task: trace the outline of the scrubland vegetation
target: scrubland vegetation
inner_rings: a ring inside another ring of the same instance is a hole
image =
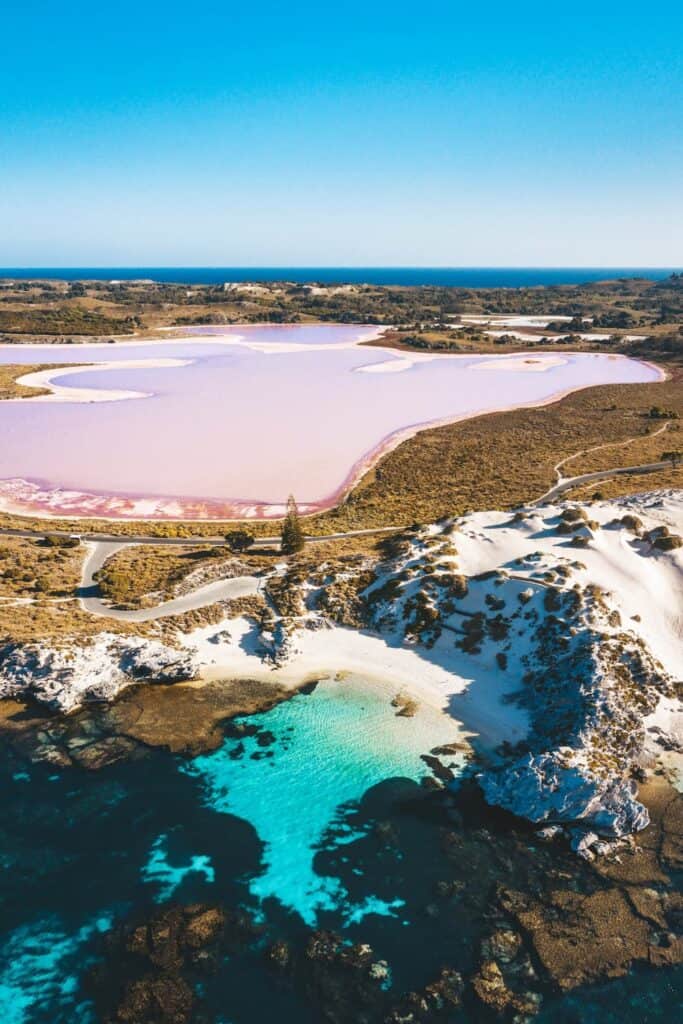
[[[83,555],[82,548],[74,546],[54,546],[44,541],[2,537],[0,541],[0,580],[3,597],[22,598],[43,595],[53,597],[72,596],[79,582]]]
[[[667,469],[644,476],[620,476],[587,484],[571,490],[567,497],[579,501],[605,500],[648,491],[674,489],[683,487],[683,476],[680,469]]]
[[[17,383],[17,378],[29,372],[36,372],[54,368],[54,364],[43,364],[31,366],[8,364],[10,365],[0,365],[0,400],[33,397],[49,393],[47,388],[25,386]]]
[[[562,475],[568,477],[612,468],[616,466],[636,466],[661,461],[664,457],[664,445],[682,443],[679,425],[671,423],[664,433],[657,433],[650,427],[642,427],[648,429],[648,433],[634,433],[633,438],[622,442],[609,443],[594,450],[581,453],[564,463],[562,467]],[[683,402],[683,387],[681,397]]]
[[[394,342],[420,348],[446,348],[454,351],[499,350],[514,339],[491,339],[475,324],[454,332],[451,328],[460,316],[486,314],[547,316],[551,321],[546,333],[570,332],[570,347],[587,347],[577,336],[588,328],[583,318],[591,318],[592,329],[612,337],[612,346],[620,347],[620,338],[631,333],[648,333],[648,343],[629,342],[632,353],[663,358],[680,357],[683,340],[683,279],[679,274],[661,282],[639,279],[532,288],[473,289],[429,286],[413,287],[276,282],[186,286],[145,281],[118,282],[0,281],[0,330],[7,340],[29,340],[36,335],[85,337],[128,334],[173,325],[205,324],[326,322],[365,323],[397,327]],[[573,319],[553,322],[555,316]],[[538,329],[539,342],[545,329]]]
[[[82,611],[76,598],[76,592],[79,586],[84,552],[81,546],[57,546],[38,540],[0,537],[0,648],[4,643],[42,639],[47,640],[68,636],[86,636],[101,632],[102,621]],[[125,624],[111,623],[115,631],[129,632]]]
[[[30,335],[71,335],[89,337],[94,335],[99,336],[110,333],[119,335],[132,333],[139,324],[133,317],[114,318],[76,305],[58,305],[54,307],[32,309],[18,308],[0,308],[0,332]]]
[[[102,597],[118,607],[143,607],[147,604],[157,603],[170,597],[173,587],[191,572],[199,567],[206,567],[224,560],[227,554],[226,549],[215,549],[208,546],[179,550],[160,547],[136,546],[122,549],[109,558],[96,577]]]

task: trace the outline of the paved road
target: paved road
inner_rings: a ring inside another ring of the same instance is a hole
[[[667,421],[650,435],[639,435],[616,442],[608,442],[594,446],[564,457],[553,467],[558,482],[538,499],[538,504],[550,501],[576,486],[592,480],[605,479],[615,475],[653,472],[667,463],[656,463],[634,467],[622,467],[569,477],[562,477],[562,467],[582,456],[601,450],[625,447],[648,436],[653,438],[662,434],[669,429],[670,423]]]
[[[46,525],[45,529],[33,529],[0,527],[0,535],[30,539],[78,537],[84,541],[89,541],[115,544],[120,547],[133,544],[140,545],[178,546],[193,547],[205,545],[220,546],[229,546],[223,535],[190,537],[156,537],[152,535],[120,535],[97,532],[86,532],[50,530]],[[406,527],[398,526],[387,526],[389,527],[364,529],[317,536],[306,536],[306,543],[321,543],[326,541],[388,533],[394,533]],[[281,536],[258,537],[250,550],[279,545]]]
[[[257,576],[245,576],[215,581],[200,587],[189,593],[150,608],[135,610],[119,610],[111,607],[102,600],[94,576],[110,557],[126,545],[121,543],[89,543],[91,549],[84,562],[78,595],[83,609],[91,614],[131,622],[142,622],[178,614],[201,608],[219,601],[254,595],[258,592],[261,581]]]
[[[156,537],[145,535],[123,537],[104,533],[73,534],[69,532],[45,529],[44,531],[18,528],[0,528],[0,535],[31,539],[50,537],[63,538],[79,536],[90,549],[84,561],[78,598],[84,610],[94,615],[132,622],[142,622],[178,614],[204,607],[219,601],[254,595],[259,591],[261,579],[251,575],[215,581],[184,595],[151,608],[135,610],[120,610],[112,608],[102,600],[99,589],[94,577],[108,559],[122,548],[133,545],[194,547],[200,545],[228,546],[223,536],[192,538]],[[310,544],[351,537],[396,532],[400,527],[373,528],[305,538]],[[258,538],[251,551],[280,544],[280,536]]]
[[[662,461],[638,466],[616,468],[588,473],[565,479],[557,484],[538,499],[538,504],[548,504],[573,488],[592,481],[598,481],[620,475],[639,475],[651,473],[663,469],[671,467],[671,461]]]

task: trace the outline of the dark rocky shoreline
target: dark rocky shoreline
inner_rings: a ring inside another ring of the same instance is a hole
[[[312,1019],[337,1024],[436,1024],[451,1021],[531,1021],[544,1006],[567,992],[626,975],[635,967],[670,968],[683,962],[683,904],[679,886],[683,862],[683,799],[658,778],[641,793],[653,820],[640,838],[641,847],[616,861],[586,864],[567,851],[539,842],[530,830],[500,811],[492,816],[474,785],[452,798],[439,791],[411,796],[408,813],[425,819],[438,837],[438,853],[424,869],[434,876],[431,900],[420,908],[423,930],[433,923],[435,944],[443,943],[435,959],[441,964],[422,987],[398,993],[391,985],[393,963],[369,943],[328,929],[306,930],[289,940],[237,907],[166,905],[149,919],[124,925],[107,938],[103,964],[89,982],[97,1000],[104,977],[111,1000],[101,1010],[106,1024],[210,1024],[215,1008],[201,997],[208,976],[220,974],[225,957],[243,957],[269,978],[267,982],[312,1012]],[[389,823],[377,822],[373,840],[377,857],[402,844]],[[111,998],[111,972],[120,972],[118,993]],[[464,940],[455,938],[461,920]],[[409,929],[403,941],[412,942]]]
[[[218,1019],[217,1005],[229,1013],[230,996],[222,979],[228,963],[243,965],[251,984],[263,985],[274,1005],[282,998],[281,1021],[327,1021],[331,1024],[428,1024],[452,1021],[528,1022],[563,994],[627,975],[635,968],[668,970],[683,962],[681,878],[683,874],[683,797],[656,773],[640,786],[639,797],[650,813],[650,825],[616,853],[584,863],[563,843],[544,841],[529,823],[487,805],[472,778],[451,793],[430,761],[439,761],[434,750],[427,761],[434,774],[423,786],[391,779],[367,793],[356,813],[363,837],[344,850],[319,853],[321,873],[338,876],[351,888],[356,864],[383,875],[406,900],[409,928],[390,938],[364,921],[345,933],[324,921],[317,932],[281,919],[279,912],[263,920],[241,905],[164,903],[151,913],[138,911],[95,943],[98,962],[87,978],[87,989],[104,1024],[209,1024]],[[267,709],[292,694],[278,686],[247,681],[231,686],[160,686],[129,689],[112,705],[95,705],[64,717],[4,702],[0,731],[20,761],[88,772],[147,757],[155,747],[186,756],[217,748],[231,729],[231,718]],[[414,944],[422,982],[405,988],[398,979],[411,975],[402,962]],[[253,1024],[266,1020],[255,1003]]]
[[[162,748],[174,753],[192,756],[213,750],[220,746],[224,736],[222,725],[236,716],[264,711],[300,691],[264,681],[238,680],[226,685],[219,681],[197,685],[180,683],[131,686],[122,691],[113,702],[87,704],[69,715],[47,712],[44,705],[5,700],[0,702],[0,734],[19,755],[34,763],[44,762],[60,767],[80,767],[95,771],[122,760],[144,756],[149,748]],[[312,684],[304,684],[303,691]]]

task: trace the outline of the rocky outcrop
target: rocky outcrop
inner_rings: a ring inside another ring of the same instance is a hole
[[[103,633],[88,642],[57,647],[39,643],[7,645],[0,650],[0,697],[25,699],[31,697],[57,710],[69,711],[88,700],[110,701],[127,685],[138,681],[170,682],[193,679],[197,674],[198,664],[192,649],[176,649],[154,640]]]
[[[21,758],[33,763],[42,763],[62,767],[75,765],[88,770],[98,770],[119,761],[144,757],[154,746],[190,756],[216,749],[225,739],[227,720],[237,715],[245,715],[268,709],[293,693],[273,683],[240,679],[228,685],[222,682],[207,682],[200,687],[178,684],[134,685],[126,688],[114,702],[91,703],[67,715],[56,715],[47,708],[42,711],[18,701],[8,700],[0,702],[0,739],[10,745]]]
[[[572,823],[609,835],[620,836],[640,830],[648,824],[648,812],[637,799],[637,789],[635,781],[602,777],[578,765],[567,764],[565,756],[555,751],[536,755],[529,754],[501,770],[481,774],[479,780],[487,801],[535,822]]]
[[[661,697],[674,694],[673,682],[633,631],[624,631],[597,587],[585,591],[553,592],[552,613],[541,620],[532,635],[532,647],[522,661],[526,670],[518,699],[529,712],[532,728],[523,756],[509,759],[500,770],[481,773],[480,782],[487,800],[531,821],[568,826],[574,847],[585,856],[604,837],[611,839],[642,830],[650,821],[645,807],[638,801],[636,784],[629,775],[645,744],[644,717],[654,711]]]

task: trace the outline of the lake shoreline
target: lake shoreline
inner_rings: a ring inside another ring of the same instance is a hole
[[[10,514],[41,519],[95,519],[112,522],[205,522],[274,521],[282,518],[285,511],[284,500],[149,495],[133,492],[116,492],[60,486],[36,477],[8,477],[0,483],[0,510]],[[314,516],[342,505],[364,476],[387,455],[419,433],[475,418],[528,408],[540,408],[560,401],[567,396],[598,385],[587,383],[560,389],[541,398],[418,421],[389,432],[355,461],[340,484],[323,498],[299,501],[300,513],[305,516]],[[66,367],[25,375],[24,382],[35,384],[39,375],[41,385],[51,388],[56,394],[16,400],[21,403],[58,401],[69,402],[72,389],[79,394],[75,403],[145,397],[142,393],[61,387],[51,381],[61,375],[129,367],[180,366],[192,361],[170,359],[105,363],[84,367]],[[485,369],[490,361],[494,369],[504,368],[512,360],[511,370],[538,373],[541,363],[541,370],[558,368],[555,361],[578,354],[569,352],[560,354],[544,351],[478,357],[454,353],[411,353],[408,369],[437,360],[481,360],[466,369]],[[634,362],[657,374],[658,382],[666,380],[666,371],[654,363],[630,359],[623,355],[592,354],[597,358]],[[366,337],[354,337],[353,342],[328,345],[296,345],[296,351],[324,348],[359,348],[368,343]],[[355,367],[356,372],[384,373],[381,362]],[[230,338],[225,344],[259,348],[274,343],[236,341]],[[377,350],[395,358],[396,350],[388,346]],[[391,358],[387,362],[387,372],[394,368]],[[210,335],[212,344],[221,338]]]

